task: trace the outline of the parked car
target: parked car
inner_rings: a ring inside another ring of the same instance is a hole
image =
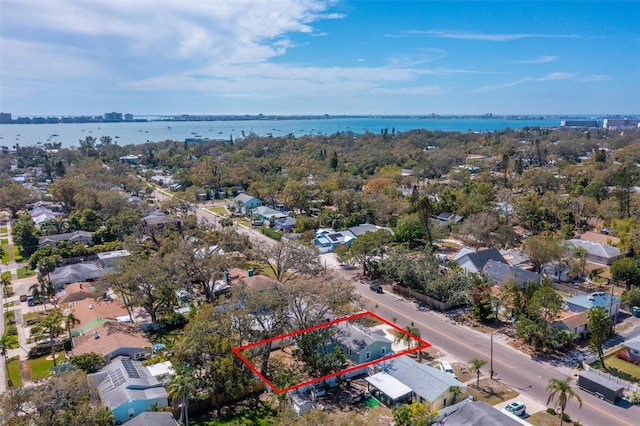
[[[525,414],[526,410],[526,405],[520,401],[516,401],[509,404],[505,407],[505,410],[517,416],[521,416]]]
[[[447,374],[448,374],[454,378],[457,379],[457,377],[452,367],[449,362],[445,360],[441,360],[439,363],[439,367],[441,371]]]
[[[376,292],[379,293],[383,293],[383,290],[381,286],[377,284],[371,284],[370,287],[371,290]]]

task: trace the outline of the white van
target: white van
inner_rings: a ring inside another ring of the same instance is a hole
[[[456,376],[454,371],[449,362],[445,360],[443,360],[439,362],[439,367],[441,371],[448,374],[457,380],[457,376]]]

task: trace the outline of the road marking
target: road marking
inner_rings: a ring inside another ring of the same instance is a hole
[[[634,426],[634,424],[628,422],[614,415],[609,412],[589,403],[583,402],[583,405],[585,405],[593,409],[598,411],[603,414],[614,419],[622,424],[624,424],[630,426]]]
[[[392,311],[422,326],[427,329],[444,337],[449,340],[454,342],[487,358],[490,358],[490,354],[477,349],[436,329],[433,328],[428,325],[427,324],[409,317],[403,313],[396,310],[390,306],[383,303],[378,302],[366,296],[364,296],[368,299],[379,305],[383,306]],[[496,362],[510,369],[515,368],[510,364],[505,362],[498,359],[494,355],[493,359],[495,363]]]

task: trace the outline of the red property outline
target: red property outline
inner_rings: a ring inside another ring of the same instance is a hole
[[[287,392],[308,385],[315,383],[371,365],[392,359],[396,357],[428,348],[431,344],[409,333],[405,330],[369,311],[359,313],[332,321],[289,333],[239,347],[233,348],[232,351],[262,380],[277,394]],[[271,342],[333,325],[338,323],[352,320],[363,317],[369,315],[400,332],[420,342],[421,346],[416,347],[404,350],[386,357],[358,365],[315,379],[304,382],[282,389],[276,387],[265,377],[261,374],[259,370],[248,361],[241,353],[244,350]]]

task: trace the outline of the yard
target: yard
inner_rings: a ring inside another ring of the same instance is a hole
[[[638,384],[640,383],[640,367],[624,360],[617,358],[616,353],[615,352],[605,357],[605,369],[603,369],[599,361],[592,363],[591,366],[599,370],[604,371],[623,380]]]
[[[209,413],[189,419],[189,424],[193,426],[209,426],[240,425],[263,426],[273,425],[276,419],[277,411],[271,406],[267,404],[259,404],[254,407],[242,407],[236,410],[231,410],[220,418],[215,417],[214,413]]]
[[[35,274],[28,266],[24,266],[24,267],[17,269],[17,273],[18,279],[26,278],[35,275]],[[17,256],[16,258],[16,262],[19,262]]]
[[[554,416],[545,411],[540,411],[526,418],[525,420],[533,425],[538,426],[557,426],[559,421],[559,415]],[[573,424],[573,419],[571,419],[571,422],[563,422],[563,424],[569,425]]]
[[[518,396],[518,393],[507,386],[497,381],[485,378],[480,380],[480,390],[477,390],[474,383],[473,387],[468,388],[470,395],[474,397],[475,400],[480,400],[485,402],[488,404],[493,406],[505,401],[512,399]]]
[[[206,210],[212,213],[225,216],[229,214],[229,213],[225,207],[223,206],[213,206],[215,207],[210,207],[206,208]]]
[[[33,381],[47,377],[49,375],[49,371],[53,365],[53,360],[51,355],[48,355],[37,358],[29,359],[28,363],[30,371],[31,380]],[[58,364],[65,361],[64,351],[61,351],[56,354],[56,359]]]
[[[13,387],[18,388],[22,386],[21,368],[20,359],[17,357],[13,357],[10,361],[8,367],[9,377],[12,381]]]

